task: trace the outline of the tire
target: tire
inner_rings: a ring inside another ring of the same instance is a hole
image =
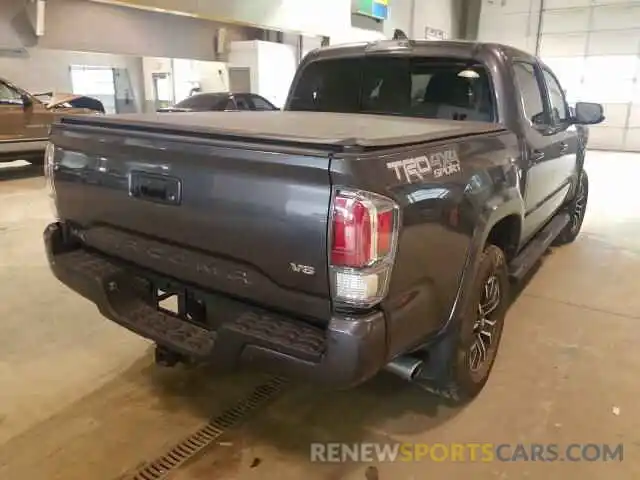
[[[452,378],[452,389],[456,403],[464,403],[476,397],[484,387],[488,379],[497,355],[510,298],[509,291],[510,286],[505,256],[501,249],[493,245],[488,245],[482,253],[477,274],[474,280],[471,299],[460,323],[459,334],[453,365]],[[481,315],[481,308],[486,312]]]
[[[569,201],[564,210],[571,216],[569,222],[552,243],[553,246],[565,245],[571,243],[576,239],[580,232],[585,215],[588,201],[589,185],[587,172],[583,170],[579,176],[577,189],[573,198]]]

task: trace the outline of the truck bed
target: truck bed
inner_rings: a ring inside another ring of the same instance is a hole
[[[499,125],[414,119],[386,116],[296,112],[208,112],[165,114],[67,117],[52,129],[51,141],[56,145],[56,165],[54,180],[59,219],[76,226],[85,245],[109,256],[201,288],[322,323],[330,317],[332,307],[328,268],[328,231],[332,186],[331,172],[332,153],[349,146],[381,148],[501,130]],[[312,269],[313,274],[300,273]]]
[[[124,129],[130,131],[177,135],[200,138],[246,141],[261,141],[322,147],[333,149],[351,146],[370,148],[396,146],[441,140],[456,137],[505,130],[501,125],[490,123],[414,118],[385,115],[353,114],[318,112],[273,111],[259,112],[242,111],[238,112],[199,112],[144,114],[125,114],[102,117],[65,117],[61,123],[69,126],[78,125]]]

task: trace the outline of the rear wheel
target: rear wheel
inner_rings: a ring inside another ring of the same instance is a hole
[[[587,172],[583,170],[580,175],[575,195],[567,205],[565,210],[570,216],[569,222],[552,243],[552,245],[557,246],[567,244],[573,242],[577,237],[581,229],[585,214],[588,200],[589,184]]]
[[[461,321],[459,337],[454,360],[452,393],[458,402],[464,402],[472,399],[480,393],[489,378],[498,350],[509,300],[509,284],[506,261],[503,251],[494,245],[488,245],[482,254],[477,275],[474,282],[472,297],[468,307]]]

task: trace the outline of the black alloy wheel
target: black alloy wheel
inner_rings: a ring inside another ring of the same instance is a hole
[[[569,222],[553,242],[552,245],[556,246],[563,245],[573,242],[577,237],[580,232],[586,213],[588,201],[589,187],[589,181],[586,171],[582,171],[579,177],[574,196],[567,204],[564,211],[569,214]]]
[[[459,335],[456,354],[454,359],[450,397],[458,404],[472,400],[480,393],[488,379],[496,358],[502,334],[506,313],[510,302],[509,283],[506,259],[502,250],[494,245],[487,245],[482,253],[465,313],[460,317]]]
[[[474,324],[473,332],[474,338],[469,349],[468,357],[468,365],[471,372],[480,372],[482,368],[487,362],[492,361],[490,357],[491,354],[495,355],[493,340],[496,334],[496,325],[499,320],[494,317],[501,301],[501,291],[499,281],[497,275],[491,275],[486,281],[477,307],[478,311],[477,318]]]

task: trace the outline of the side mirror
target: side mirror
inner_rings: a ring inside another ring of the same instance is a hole
[[[602,105],[597,103],[583,102],[577,102],[574,111],[574,115],[572,120],[574,124],[587,125],[598,124],[605,120],[604,111]]]
[[[21,96],[22,103],[23,105],[24,110],[33,106],[33,101],[30,96],[24,94],[22,95]]]

